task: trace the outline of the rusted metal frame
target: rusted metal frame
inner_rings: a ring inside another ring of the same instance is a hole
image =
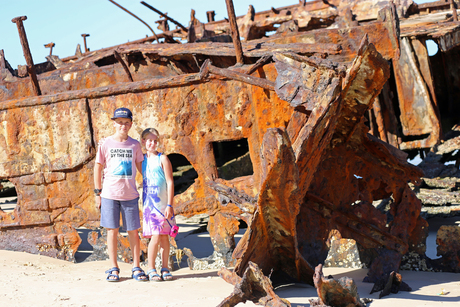
[[[0,83],[2,83],[5,79],[8,80],[12,80],[16,81],[17,77],[13,76],[12,71],[12,69],[7,62],[5,58],[4,51],[3,49],[0,49],[0,76],[3,71],[4,76],[2,77],[4,78],[0,78]]]
[[[452,0],[449,1],[450,6],[450,10],[451,8],[453,15],[452,13],[453,21],[458,21],[457,11],[455,6],[456,6],[455,2]]]
[[[385,26],[388,32],[392,47],[395,52],[393,58],[395,59],[399,59],[400,39],[400,24],[398,16],[394,2],[391,2],[388,6],[381,10],[378,14],[378,20],[385,24]],[[380,33],[376,33],[377,35],[381,35]]]
[[[206,81],[198,74],[189,74],[165,78],[155,78],[148,80],[138,81],[130,83],[118,84],[107,86],[80,90],[70,91],[63,93],[31,98],[25,98],[5,101],[0,104],[0,111],[17,108],[52,104],[64,101],[76,99],[88,98],[90,99],[130,93],[136,93],[160,89],[185,86]]]
[[[412,47],[416,55],[416,58],[420,72],[421,76],[425,83],[431,96],[431,105],[435,116],[429,116],[432,121],[434,129],[433,135],[435,135],[437,142],[443,138],[443,133],[441,123],[441,117],[439,108],[434,87],[434,80],[432,74],[431,67],[425,40],[421,41],[417,39],[411,39]]]
[[[85,34],[85,33],[80,35],[83,37],[84,43],[84,50],[85,54],[87,52],[89,52],[89,48],[87,48],[86,36],[87,37],[91,35],[89,34]]]
[[[244,303],[249,300],[257,304],[264,304],[265,306],[278,307],[291,307],[290,303],[276,294],[269,278],[265,276],[260,268],[254,262],[249,262],[248,266],[241,278],[234,272],[229,271],[227,268],[222,268],[218,273],[219,276],[227,282],[235,286],[234,291],[217,306],[220,307],[230,307],[235,306],[240,303]]]
[[[407,251],[408,245],[400,239],[390,234],[383,231],[371,224],[362,222],[356,215],[347,211],[341,211],[337,210],[336,206],[328,201],[314,194],[307,192],[306,197],[320,203],[339,216],[333,219],[336,222],[359,235],[368,239],[380,246],[384,246],[388,248],[399,252],[403,254]],[[321,211],[312,206],[311,208],[322,215]],[[341,221],[340,217],[346,218],[346,221]],[[390,239],[390,242],[386,241]]]
[[[407,162],[407,155],[402,151],[372,135],[367,135],[368,141],[364,144],[364,148],[362,152],[357,151],[357,158],[362,158],[365,154],[370,154],[380,161],[385,161],[383,164],[387,167],[391,168],[394,173],[400,173],[401,171],[405,173],[405,178],[415,183],[419,182],[421,177],[423,177],[423,171],[418,167],[411,164]]]
[[[168,16],[150,5],[143,1],[140,2],[140,3],[157,13],[162,17],[163,17],[169,21],[170,21],[180,27],[183,31],[187,33],[188,31],[189,30],[180,23],[173,19]]]
[[[401,111],[401,121],[404,135],[420,135],[428,133],[428,137],[424,139],[400,143],[400,149],[407,149],[433,146],[440,139],[441,128],[435,104],[433,104],[431,94],[423,77],[422,73],[418,67],[413,48],[409,37],[402,37],[401,42],[402,53],[400,61],[393,63],[398,94]],[[427,112],[429,121],[432,125],[427,127],[425,119],[415,116],[419,113],[407,113],[406,110],[415,107],[414,102],[423,100],[424,106]],[[408,77],[415,84],[412,86],[406,86]],[[407,68],[409,68],[410,76],[407,76]],[[414,85],[417,89],[417,94],[414,90]]]
[[[320,29],[304,32],[295,33],[280,37],[271,37],[261,40],[255,40],[250,43],[290,43],[300,41],[307,41],[319,44],[328,43],[332,41],[343,47],[342,52],[338,55],[333,55],[329,53],[329,60],[340,62],[348,62],[353,60],[357,53],[356,48],[359,44],[356,40],[357,37],[362,37],[367,34],[369,37],[369,41],[373,43],[385,59],[392,59],[397,55],[396,53],[399,49],[399,28],[397,27],[395,17],[390,8],[383,9],[382,15],[387,19],[383,21],[373,23],[347,29]]]
[[[16,23],[18,30],[22,47],[27,65],[27,69],[29,73],[34,94],[37,96],[41,96],[41,92],[37,77],[33,60],[29,47],[23,23],[27,18],[26,16],[22,16],[11,19],[13,23]]]
[[[228,78],[246,83],[257,86],[261,87],[268,90],[274,91],[274,82],[266,79],[254,77],[228,69],[224,69],[216,67],[211,65],[209,61],[205,61],[202,67],[206,67],[206,70],[213,74]]]
[[[257,262],[264,272],[272,268],[282,270],[293,278],[311,283],[313,269],[297,250],[297,234],[295,228],[296,221],[300,206],[300,202],[313,178],[313,174],[323,155],[323,151],[328,147],[334,131],[337,116],[339,116],[340,102],[336,100],[340,97],[341,79],[337,76],[317,99],[320,106],[314,110],[291,148],[286,132],[281,133],[274,129],[269,129],[264,136],[263,146],[264,166],[262,182],[259,194],[258,207],[250,226],[251,230],[247,232],[235,250],[234,255],[238,260],[235,270],[238,274],[242,274],[249,261]],[[278,202],[285,201],[286,192],[289,197],[288,203],[291,209],[284,208],[283,213],[276,213],[280,206]],[[275,186],[283,186],[284,181],[290,182],[288,194],[286,190],[275,193]],[[264,257],[254,252],[255,248],[260,248],[270,250],[270,254]],[[278,240],[278,229],[283,229],[283,241]],[[274,243],[279,244],[280,248],[271,248]],[[286,215],[285,211],[289,211],[291,215]],[[282,263],[283,267],[279,268],[279,263]]]
[[[256,206],[257,200],[244,194],[240,193],[235,189],[220,183],[213,181],[209,181],[205,183],[212,189],[218,193],[226,197],[239,208],[244,212],[254,213]]]
[[[159,42],[158,36],[156,34],[152,28],[145,22],[137,16],[125,8],[114,1],[112,0],[108,0],[112,3],[132,16],[138,20],[150,29],[154,36],[156,41]]]
[[[388,80],[383,87],[381,91],[381,95],[382,99],[381,101],[385,106],[387,117],[389,121],[389,125],[388,134],[389,144],[399,149],[399,144],[401,143],[401,139],[398,135],[397,129],[399,125],[398,120],[395,114],[393,103],[393,96],[389,84]]]
[[[49,43],[44,45],[45,48],[50,48],[50,54],[49,54],[51,57],[53,48],[55,45],[55,43],[51,42]]]
[[[209,22],[215,21],[215,11],[206,11],[207,19],[208,23]]]
[[[266,79],[249,76],[243,73],[232,71],[228,69],[223,69],[215,67],[209,64],[209,67],[202,65],[202,72],[195,74],[186,74],[174,77],[153,79],[134,82],[127,84],[119,84],[101,87],[72,91],[45,96],[38,98],[27,98],[5,101],[0,106],[0,110],[6,110],[20,107],[42,105],[51,104],[66,100],[86,98],[96,98],[129,93],[134,93],[148,91],[156,89],[166,88],[189,85],[196,83],[203,82],[207,74],[206,71],[218,75],[274,91],[274,82]]]
[[[306,5],[301,7],[297,4],[281,7],[264,11],[256,12],[254,16],[254,20],[256,23],[260,20],[264,21],[271,18],[275,17],[281,13],[281,11],[289,11],[291,12],[295,10],[309,11],[313,11],[330,8],[320,0],[316,0],[314,1],[310,1],[306,3]],[[210,22],[205,25],[208,30],[214,31],[215,28],[219,28],[227,24],[228,24],[228,20],[223,19],[223,20],[216,21]],[[236,17],[237,21],[244,18],[246,15]]]
[[[113,53],[118,62],[121,64],[128,77],[131,82],[133,82],[133,78],[130,72],[128,67],[124,61],[123,60],[121,56],[117,51],[118,50],[114,50]]]
[[[267,42],[263,42],[257,43],[248,42],[243,45],[245,50],[245,55],[248,53],[252,53],[256,52],[260,48],[273,50],[271,51],[276,52],[284,52],[282,53],[291,52],[283,49],[292,49],[298,53],[308,54],[319,53],[326,53],[329,55],[336,55],[342,53],[342,47],[340,44],[328,43],[322,43],[312,44],[302,43],[280,44]],[[327,60],[323,60],[322,63],[328,62]],[[309,62],[306,59],[305,62]]]
[[[318,166],[323,156],[323,151],[328,147],[333,136],[337,125],[338,119],[341,115],[342,101],[338,92],[343,84],[341,78],[335,78],[328,88],[329,94],[328,100],[324,101],[316,108],[312,111],[306,124],[301,130],[292,146],[296,156],[296,162],[299,169],[299,194],[305,195],[314,177],[314,172],[310,170],[314,170]]]
[[[121,53],[126,53],[134,51],[139,51],[143,53],[154,53],[160,56],[176,56],[194,54],[201,54],[211,56],[235,56],[234,45],[229,43],[214,43],[210,42],[198,43],[191,43],[181,46],[174,44],[135,44],[133,43],[120,45],[116,49]],[[266,55],[270,55],[274,52],[286,52],[308,54],[327,51],[328,54],[335,54],[340,53],[341,46],[337,44],[320,43],[316,44],[292,43],[294,44],[253,43],[244,43],[244,53],[246,57],[262,57]],[[84,56],[86,60],[94,62],[100,59],[111,55],[115,47],[111,47],[91,52]],[[62,59],[63,62],[68,61],[75,58],[70,57]]]
[[[4,50],[2,49],[0,49],[0,70],[6,69],[6,61],[4,53]]]
[[[374,90],[368,89],[366,92],[371,95],[365,96],[364,92],[356,91],[350,91],[350,87],[358,86],[365,83],[364,76],[360,76],[357,80],[358,73],[369,74],[367,79],[371,80],[378,75],[376,70],[372,71],[369,67],[361,67],[364,65],[381,65],[383,66],[376,68],[381,70],[381,74],[385,81],[389,78],[390,73],[388,64],[376,50],[374,46],[368,42],[368,37],[366,34],[361,43],[358,50],[358,54],[350,68],[344,81],[343,90],[341,94],[345,102],[348,101],[347,96],[348,94],[355,95],[359,95],[366,101],[358,101],[355,97],[351,97],[351,101],[356,107],[348,111],[353,113],[367,111],[372,105],[373,100],[378,94],[383,84],[376,86],[374,84]],[[344,127],[348,126],[349,128],[343,136],[344,142],[348,142],[354,133],[361,121],[361,116],[355,113],[353,117],[357,119],[353,121],[348,120],[346,125]],[[355,84],[355,81],[360,82],[360,84]],[[363,85],[366,89],[369,86]],[[365,108],[367,110],[361,110]]]
[[[251,75],[254,72],[261,67],[262,67],[266,64],[272,60],[272,55],[264,55],[264,56],[260,58],[257,62],[248,69],[246,73],[247,75]]]
[[[229,18],[231,33],[232,38],[236,55],[236,57],[237,63],[243,65],[244,63],[243,52],[241,44],[239,32],[237,24],[232,0],[225,0],[226,2],[227,10]]]
[[[409,66],[411,67],[413,72],[417,72],[417,74],[413,74],[412,76],[419,84],[423,85],[421,89],[423,90],[423,92],[422,96],[427,97],[429,100],[431,97],[430,92],[427,88],[427,85],[417,64],[416,61],[414,54],[414,50],[411,43],[410,42],[410,38],[406,37],[401,40],[402,49],[403,48],[404,48],[408,57]],[[434,124],[436,123],[435,122],[430,116],[430,121]],[[429,113],[432,114],[436,110],[432,109]],[[431,106],[431,103],[427,105]],[[400,99],[403,100],[405,99]]]
[[[234,255],[238,260],[234,271],[241,276],[251,261],[256,263],[266,275],[272,270],[277,271],[282,271],[293,278],[307,282],[311,282],[311,275],[313,270],[297,251],[296,219],[300,208],[301,195],[298,191],[298,173],[294,154],[290,146],[290,141],[285,130],[273,128],[267,130],[263,138],[262,153],[264,157],[261,184],[257,205],[257,209],[250,224],[250,228],[240,241]],[[260,254],[255,250],[266,250],[268,254]],[[283,186],[282,190],[278,189],[279,186]]]
[[[137,40],[132,41],[122,44],[116,46],[118,47],[133,45],[138,44],[143,44],[155,41],[156,39],[153,35],[148,37]],[[156,36],[160,39],[160,38],[164,38],[167,36],[173,36],[181,31],[180,29],[175,29],[177,30],[167,31],[169,32],[160,33]],[[90,51],[91,54],[94,54],[103,52],[109,50],[111,50],[115,47],[106,47],[108,48],[104,48],[93,51]],[[64,62],[68,62],[74,60],[78,59],[77,58],[76,56],[69,56],[61,59]]]
[[[377,97],[376,97],[373,104],[373,110],[376,118],[376,122],[378,127],[379,137],[384,141],[388,143],[387,131],[385,125],[385,123],[383,117],[382,110],[379,98]]]
[[[330,69],[337,71],[337,73],[343,77],[345,77],[346,72],[347,68],[345,65],[332,61],[318,58],[314,57],[308,57],[304,56],[294,53],[290,52],[283,53],[283,56],[284,55],[295,60],[299,62],[306,63],[316,68],[321,68],[319,67]],[[341,48],[340,44],[338,46]]]
[[[372,109],[370,109],[369,111],[368,109],[369,126],[369,132],[371,135],[375,135],[374,125],[378,125],[377,124],[375,121],[374,123],[375,117]]]

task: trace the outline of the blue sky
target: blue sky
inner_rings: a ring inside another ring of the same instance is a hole
[[[46,61],[45,57],[49,54],[49,50],[43,46],[51,41],[56,44],[52,53],[62,58],[75,54],[77,44],[83,45],[82,33],[88,33],[87,44],[91,51],[116,45],[145,37],[147,35],[152,35],[151,31],[143,24],[107,0],[0,0],[0,49],[4,50],[6,58],[14,69],[19,65],[25,65],[25,61],[20,43],[17,27],[11,20],[15,17],[22,16],[27,16],[24,25],[33,59],[35,64]],[[206,11],[212,10],[216,12],[215,20],[220,20],[227,16],[225,0],[202,1],[176,0],[163,1],[153,0],[145,0],[145,2],[163,12],[167,12],[169,16],[187,26],[190,19],[190,14],[192,7],[196,12],[196,17],[203,22],[207,22]],[[270,9],[272,7],[281,7],[296,4],[299,0],[233,0],[235,11],[237,16],[246,14],[249,5],[252,4],[257,12]],[[155,20],[160,19],[159,15],[142,5],[139,0],[114,0],[150,25],[157,34],[162,32],[156,28]],[[425,0],[420,0],[416,3],[428,2]],[[170,28],[176,28],[170,22]]]

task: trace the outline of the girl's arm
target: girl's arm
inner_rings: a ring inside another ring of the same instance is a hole
[[[170,218],[174,216],[173,204],[174,198],[174,183],[173,176],[172,167],[171,163],[169,159],[166,155],[162,155],[161,157],[161,161],[162,165],[164,171],[167,184],[168,206],[165,212],[165,218],[169,219]]]

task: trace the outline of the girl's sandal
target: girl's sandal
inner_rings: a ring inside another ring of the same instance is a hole
[[[157,274],[156,269],[152,269],[147,272],[147,273],[149,280],[152,281],[157,282],[162,281],[162,280],[161,276]]]
[[[173,279],[173,277],[169,270],[166,268],[162,268],[161,270],[162,278],[164,281],[168,281]]]

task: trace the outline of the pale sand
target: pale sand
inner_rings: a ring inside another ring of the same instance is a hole
[[[234,287],[217,276],[217,271],[192,271],[185,267],[173,272],[176,279],[168,282],[138,282],[130,278],[131,265],[124,263],[120,263],[122,281],[115,283],[108,283],[104,272],[109,266],[108,261],[73,263],[43,256],[19,252],[0,250],[0,306],[166,306],[216,306],[233,291]],[[378,293],[369,294],[373,285],[361,282],[367,271],[363,269],[324,268],[324,273],[338,278],[345,276],[353,278],[357,284],[360,296],[375,299],[369,306],[373,307],[384,306],[460,306],[460,274],[401,271],[404,280],[413,288],[413,292],[402,292],[378,299]],[[293,306],[309,306],[309,298],[316,298],[316,290],[311,286],[299,284],[277,288],[276,292],[279,296],[288,299]],[[252,301],[238,306],[255,306]],[[439,295],[443,290],[446,295]]]

